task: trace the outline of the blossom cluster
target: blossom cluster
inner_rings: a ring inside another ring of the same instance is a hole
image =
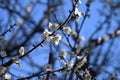
[[[11,79],[11,75],[9,73],[6,73],[7,69],[6,67],[0,66],[0,75],[2,75],[2,79],[0,78],[0,80],[4,80],[4,79],[6,80],[6,79]],[[3,73],[4,75],[2,75]],[[5,74],[4,73],[5,73]]]
[[[57,46],[60,41],[62,37],[60,34],[52,35],[51,36],[52,32],[51,32],[46,29],[43,33],[43,35],[42,36],[44,41],[46,41],[56,44]]]
[[[49,26],[49,28],[51,31],[50,31],[47,29],[46,28],[42,35],[43,40],[49,42],[53,43],[57,45],[58,45],[61,39],[62,39],[62,35],[60,34],[54,34],[54,36],[52,31],[55,31],[58,30],[59,26],[57,23],[53,23],[52,25],[51,21],[48,26]],[[69,27],[63,27],[62,29],[64,33],[69,34],[72,32],[71,28]]]

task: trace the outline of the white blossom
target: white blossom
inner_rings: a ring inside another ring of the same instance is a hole
[[[50,42],[52,43],[56,43],[54,44],[58,45],[62,37],[60,34],[56,34],[55,36],[52,36]]]
[[[82,56],[77,56],[75,57],[79,60],[82,59]]]
[[[23,24],[23,20],[19,18],[18,17],[17,22],[20,26],[21,25]]]
[[[85,40],[84,36],[81,36],[80,39],[80,41],[84,41]]]
[[[120,35],[120,30],[117,30],[116,34],[119,35]]]
[[[1,51],[0,54],[1,57],[6,57],[7,56],[6,51]]]
[[[7,70],[6,67],[4,67],[0,66],[0,74],[6,73],[4,72]]]
[[[49,22],[49,28],[54,31],[56,31],[57,30],[59,25],[57,23],[51,24],[53,23]]]
[[[77,6],[75,6],[74,14],[76,15],[79,14],[79,11]]]
[[[71,36],[74,38],[76,38],[78,34],[77,33],[76,31],[71,31]]]
[[[44,68],[45,70],[46,71],[51,71],[52,69],[52,65],[51,64],[47,64],[47,66],[46,64]]]
[[[72,30],[71,29],[70,27],[63,27],[63,30],[66,34],[70,34]]]
[[[4,75],[5,80],[6,79],[11,79],[11,75],[7,73]]]
[[[26,7],[26,12],[29,13],[31,12],[31,7],[29,6]]]
[[[76,15],[74,16],[75,18],[74,17],[75,21],[78,21],[83,15],[83,13],[78,11],[78,7],[76,5],[74,13]]]
[[[67,52],[64,50],[60,50],[59,54],[60,52],[60,56],[64,57],[64,59],[67,55]]]
[[[68,69],[69,67],[70,69],[73,68],[74,63],[71,61],[67,62]]]
[[[43,40],[48,41],[50,41],[51,37],[52,36],[48,36],[53,33],[49,32],[46,28],[42,35]]]
[[[24,47],[20,47],[19,52],[22,56],[23,55],[25,54],[25,50]]]
[[[16,56],[12,58],[13,62],[17,64],[19,63],[19,58],[20,57]]]
[[[100,43],[102,41],[102,37],[99,37],[97,43]]]
[[[110,39],[110,36],[108,35],[104,35],[103,39],[106,41],[106,40]]]
[[[81,4],[82,3],[81,0],[76,0],[77,2]]]

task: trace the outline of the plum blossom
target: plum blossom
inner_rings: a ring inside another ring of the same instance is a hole
[[[29,13],[31,12],[31,7],[29,6],[26,7],[26,12]]]
[[[82,35],[80,38],[80,41],[84,41],[85,39],[84,35],[83,37]]]
[[[45,70],[46,71],[51,71],[52,69],[52,65],[51,64],[47,64],[47,66],[46,64],[44,68]]]
[[[68,69],[69,67],[70,69],[73,68],[74,63],[71,61],[67,62]]]
[[[77,2],[81,4],[82,3],[81,0],[76,0]]]
[[[57,23],[51,24],[53,23],[49,22],[49,28],[54,31],[56,31],[57,30],[59,25]]]
[[[70,27],[63,27],[63,30],[66,34],[70,34],[72,30],[71,29]]]
[[[4,72],[7,70],[6,67],[0,66],[0,74],[6,73]]]
[[[5,80],[6,79],[11,79],[11,75],[7,73],[4,75]]]
[[[20,47],[19,52],[22,56],[23,55],[25,54],[25,50],[24,47]]]
[[[72,31],[71,34],[71,35],[73,39],[77,37],[77,35],[78,35],[76,31]]]
[[[12,58],[13,62],[17,64],[18,62],[19,64],[19,58],[20,57],[16,56]]]
[[[23,24],[23,20],[19,18],[17,20],[18,25],[22,26],[21,25]]]
[[[62,37],[60,34],[56,34],[55,36],[52,36],[50,42],[55,44],[58,45]]]
[[[80,13],[77,6],[75,6],[74,14],[74,16],[75,14],[74,19],[77,23],[81,17],[85,15],[81,12]]]
[[[60,50],[59,54],[60,52],[60,56],[64,57],[64,59],[67,55],[67,52],[64,50]]]
[[[50,41],[51,37],[52,36],[48,36],[53,33],[51,32],[49,32],[46,28],[42,35],[43,40],[48,41]]]

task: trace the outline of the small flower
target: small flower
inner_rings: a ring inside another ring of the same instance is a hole
[[[16,56],[12,58],[13,62],[17,64],[19,63],[19,58],[20,57]]]
[[[82,59],[82,56],[77,56],[75,57],[79,60]]]
[[[80,13],[77,6],[75,6],[74,14],[77,15],[81,14]]]
[[[56,35],[51,37],[51,43],[56,43],[54,44],[58,45],[60,41],[62,36],[59,34]]]
[[[7,73],[4,75],[5,80],[6,79],[11,79],[11,75]]]
[[[73,18],[77,23],[79,19],[83,16],[84,16],[84,13],[78,11],[78,7],[76,5],[74,12],[74,13],[75,14]]]
[[[0,54],[1,57],[6,57],[7,56],[6,51],[1,51]]]
[[[77,2],[81,4],[82,3],[81,0],[76,0]]]
[[[56,31],[57,30],[59,25],[56,23],[53,24],[49,22],[49,28],[54,31]]]
[[[45,70],[46,71],[51,71],[52,69],[52,65],[51,64],[47,64],[47,66],[46,64],[44,68]]]
[[[65,58],[67,56],[67,52],[64,50],[61,50],[59,53],[61,54],[59,55]]]
[[[53,33],[49,32],[46,28],[42,35],[43,39],[43,40],[48,41],[50,41],[51,37],[52,36],[48,36]]]
[[[105,42],[107,40],[111,38],[110,37],[109,35],[104,35],[103,38]]]
[[[71,35],[73,38],[74,40],[77,36],[77,32],[76,31],[72,31],[71,34]]]
[[[120,30],[117,30],[116,33],[118,35],[120,35]]]
[[[67,62],[68,69],[69,67],[70,69],[73,68],[74,63],[71,61]]]
[[[80,39],[80,41],[84,41],[85,40],[84,36],[81,36]]]
[[[6,73],[4,72],[7,70],[6,67],[4,67],[0,66],[0,74]]]
[[[19,52],[22,56],[23,55],[25,54],[25,50],[24,47],[20,47]]]
[[[29,13],[31,12],[31,7],[29,6],[26,7],[26,12]]]
[[[66,34],[70,34],[72,30],[71,29],[70,27],[63,27],[63,30]]]
[[[99,37],[97,43],[101,43],[102,39],[102,37]]]
[[[17,20],[18,25],[22,25],[23,24],[23,20],[19,18]]]

